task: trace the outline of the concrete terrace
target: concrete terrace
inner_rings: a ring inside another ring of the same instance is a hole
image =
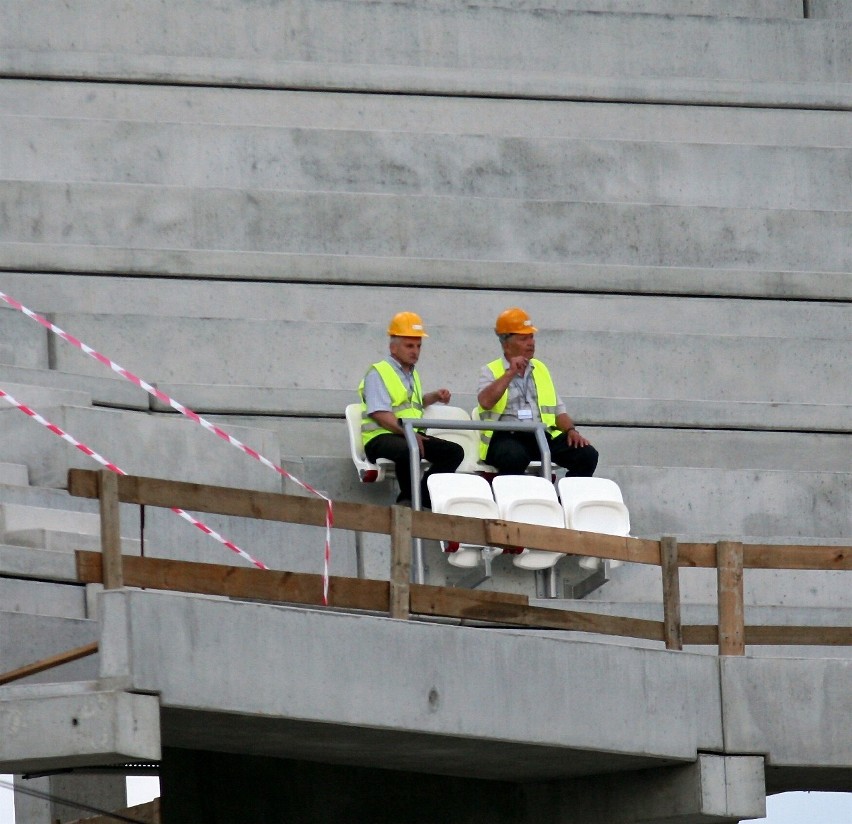
[[[602,454],[598,474],[620,483],[636,537],[845,547],[852,544],[852,6],[842,0],[294,0],[145,3],[8,1],[0,5],[0,289],[337,500],[385,505],[396,497],[393,482],[358,484],[342,416],[367,365],[384,352],[386,320],[401,308],[420,312],[430,333],[420,366],[425,385],[450,387],[454,405],[473,408],[478,367],[499,354],[492,323],[503,307],[521,304],[539,326],[538,347],[573,415]],[[90,771],[137,760],[160,765],[163,822],[303,821],[516,822],[732,822],[761,815],[765,794],[788,789],[852,789],[852,666],[848,646],[748,646],[744,657],[576,632],[477,626],[130,588],[107,592],[78,580],[72,551],[100,546],[98,503],[68,495],[68,470],[97,465],[0,398],[0,673],[96,641],[100,652],[0,688],[0,769],[18,774],[76,770],[17,782],[112,810],[124,805],[124,777]],[[0,300],[0,388],[132,474],[301,495],[296,484],[250,460]],[[619,567],[581,600],[570,597],[588,576],[568,556],[557,565],[557,598],[542,599],[534,577],[503,556],[480,589],[525,596],[542,606],[660,621],[663,597],[659,569],[635,563]],[[748,625],[852,626],[849,570],[765,570],[746,571],[744,600]],[[164,509],[121,504],[121,539],[127,555],[243,566],[241,560]],[[210,513],[203,521],[278,571],[321,572],[323,529]],[[333,536],[332,575],[388,580],[388,536],[339,529]],[[684,621],[714,624],[718,586],[712,569],[680,569]],[[83,813],[18,796],[18,824],[76,820]],[[424,542],[427,583],[444,587],[459,579],[433,540]]]

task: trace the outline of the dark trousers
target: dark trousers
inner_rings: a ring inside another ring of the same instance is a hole
[[[494,431],[486,458],[486,463],[492,465],[502,474],[523,474],[532,460],[540,460],[540,452],[534,432],[500,432]],[[553,463],[566,469],[569,476],[588,477],[593,476],[598,460],[598,452],[593,446],[573,447],[568,444],[566,432],[554,437],[546,436],[550,449],[551,459]]]
[[[371,439],[365,446],[365,453],[368,460],[374,462],[379,458],[385,458],[393,461],[400,492],[397,501],[412,500],[409,452],[404,435],[384,434]],[[431,503],[426,482],[428,475],[435,473],[453,473],[464,459],[464,449],[458,444],[435,437],[425,436],[423,441],[424,445],[424,457],[431,465],[428,471],[423,475],[421,483],[421,506],[431,508]]]

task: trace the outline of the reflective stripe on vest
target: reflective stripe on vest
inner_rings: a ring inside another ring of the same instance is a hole
[[[410,396],[407,388],[391,364],[386,361],[381,361],[371,365],[370,369],[375,369],[378,373],[390,396],[391,404],[391,411],[396,418],[422,418],[423,405],[422,401],[423,397],[419,375],[415,369],[412,373],[413,392]],[[364,445],[377,436],[383,434],[394,434],[377,423],[373,418],[368,415],[364,392],[365,375],[358,387],[359,394],[361,399],[361,423],[362,441]]]
[[[532,358],[530,362],[533,366],[532,375],[536,389],[539,415],[552,436],[560,433],[556,425],[557,397],[555,388],[548,368],[540,361]],[[480,419],[484,421],[495,421],[499,419],[506,407],[508,400],[508,387],[491,409],[486,410],[479,406],[478,411]],[[479,457],[481,461],[485,461],[490,442],[493,434],[493,430],[481,430],[480,434]],[[495,379],[501,377],[506,370],[501,357],[487,364]]]

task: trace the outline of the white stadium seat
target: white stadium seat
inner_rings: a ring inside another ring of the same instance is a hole
[[[629,513],[623,501],[621,490],[615,482],[609,479],[592,477],[569,477],[561,478],[558,484],[559,495],[565,514],[565,523],[568,528],[588,532],[622,536],[629,536],[630,526]],[[579,561],[582,568],[595,569],[599,566],[600,559],[585,556]],[[610,561],[612,567],[620,565],[621,561]]]
[[[393,469],[393,462],[387,459],[380,458],[377,464],[370,463],[365,455],[361,432],[361,420],[362,416],[360,403],[348,404],[345,410],[351,457],[358,473],[361,482],[368,483],[377,482],[383,480],[388,468]]]
[[[547,479],[537,476],[528,476],[503,475],[493,478],[492,487],[501,517],[506,520],[552,527],[565,528],[565,516],[552,483]],[[515,557],[513,563],[519,568],[535,570],[553,567],[564,555],[556,553],[525,549]]]
[[[428,476],[427,483],[432,503],[432,511],[436,513],[488,519],[495,519],[499,517],[498,508],[487,481],[478,475],[455,473],[439,473]],[[450,564],[459,567],[476,567],[482,558],[483,546],[465,544],[449,545],[442,540],[441,544]]]

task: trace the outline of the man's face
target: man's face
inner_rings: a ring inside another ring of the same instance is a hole
[[[529,359],[533,357],[535,352],[535,334],[512,334],[506,341],[504,345],[504,353],[507,359],[519,356]]]
[[[422,338],[416,337],[402,337],[392,341],[390,345],[390,351],[394,358],[404,366],[410,368],[414,366],[418,361],[422,344]]]

